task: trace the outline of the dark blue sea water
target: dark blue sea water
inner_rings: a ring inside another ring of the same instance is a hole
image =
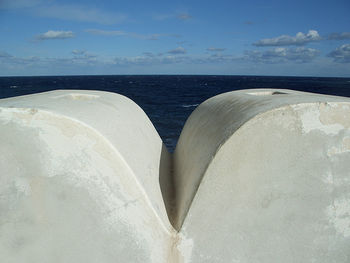
[[[180,133],[185,122],[188,117],[198,104],[211,97],[221,93],[239,89],[258,88],[278,88],[289,89],[350,97],[350,78],[327,78],[305,77],[273,77],[251,76],[170,76],[163,75],[159,76],[62,76],[40,77],[0,77],[0,98],[3,98],[22,95],[59,89],[75,89],[100,90],[114,92],[124,95],[130,98],[142,107],[153,123],[169,150],[173,151]]]

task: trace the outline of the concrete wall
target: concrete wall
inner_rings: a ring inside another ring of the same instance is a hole
[[[169,155],[152,124],[142,110],[130,100],[117,94],[94,91],[58,91],[0,100],[0,262],[82,262],[239,262],[243,263],[266,262],[350,262],[350,100],[346,98],[318,95],[287,90],[258,90],[231,91],[212,98],[201,104],[187,121],[173,156]]]

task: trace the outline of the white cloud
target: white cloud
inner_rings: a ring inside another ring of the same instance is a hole
[[[247,51],[245,55],[246,55],[246,59],[256,62],[267,63],[282,63],[290,61],[300,63],[305,63],[310,62],[319,55],[319,51],[315,49],[302,47],[294,48],[283,48],[279,47],[270,50],[262,51],[255,50],[253,51]]]
[[[343,40],[350,39],[350,32],[344,32],[340,33],[333,33],[328,36],[328,39],[331,40]]]
[[[168,51],[167,53],[175,55],[180,54],[184,54],[186,53],[186,49],[182,47],[179,47]]]
[[[350,44],[345,44],[341,46],[335,49],[335,50],[328,54],[329,57],[332,57],[335,62],[346,63],[350,63]]]
[[[82,49],[73,49],[68,57],[16,57],[4,52],[0,52],[0,75],[23,74],[22,72],[28,72],[26,74],[85,74],[88,72],[96,74],[98,72],[101,74],[117,72],[121,70],[129,69],[138,70],[142,68],[153,68],[164,69],[165,65],[182,66],[198,65],[198,69],[209,67],[221,67],[225,68],[234,65],[245,65],[251,67],[257,66],[261,63],[260,67],[265,68],[266,64],[281,63],[290,61],[295,62],[308,62],[318,55],[317,50],[300,47],[295,49],[283,48],[276,48],[265,52],[257,51],[247,52],[245,56],[238,56],[228,55],[220,53],[196,55],[186,55],[183,50],[178,48],[175,54],[167,53],[157,53],[145,52],[138,56],[116,57],[111,55],[107,56],[98,56]],[[301,64],[298,68],[302,67]]]
[[[216,52],[221,52],[226,50],[226,48],[218,48],[214,47],[210,47],[206,49],[207,51]]]
[[[50,30],[45,33],[41,34],[36,37],[39,40],[45,40],[60,39],[64,39],[73,38],[74,36],[73,32],[71,31],[56,31]]]
[[[340,76],[349,77],[349,68],[347,63],[334,63],[328,58],[319,58],[312,64],[305,63],[296,65],[293,63],[273,64],[273,61],[278,62],[279,57],[289,56],[287,49],[279,49],[274,52],[277,53],[277,59],[273,60],[273,52],[270,53],[270,61],[265,57],[262,61],[260,58],[254,59],[247,54],[239,57],[231,55],[217,54],[187,55],[178,55],[150,53],[144,53],[140,56],[124,57],[116,57],[111,54],[105,56],[101,55],[93,55],[82,49],[76,49],[76,51],[65,57],[37,57],[33,56],[25,57],[19,57],[13,56],[5,51],[0,52],[0,76],[21,75],[65,75],[73,74],[77,75],[88,74],[153,74],[157,73],[172,74],[182,74],[190,72],[194,74],[237,74],[251,74],[260,75],[264,74],[271,75],[304,75],[327,76]],[[281,62],[289,62],[285,58]]]
[[[282,35],[275,38],[263,39],[255,43],[253,43],[253,45],[258,46],[278,46],[299,45],[303,45],[310,42],[320,41],[322,39],[316,30],[308,30],[310,31],[306,34],[300,32],[295,35],[297,36]]]

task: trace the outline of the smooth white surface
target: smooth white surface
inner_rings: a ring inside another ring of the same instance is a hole
[[[192,244],[188,262],[239,262],[243,263],[274,262],[349,262],[350,258],[350,160],[350,99],[313,95],[280,90],[288,95],[266,93],[257,95],[252,90],[234,92],[217,96],[203,103],[191,116],[184,129],[175,153],[175,161],[182,164],[176,166],[179,170],[175,177],[178,201],[179,225],[182,217],[184,221],[180,231],[182,237]],[[185,148],[194,150],[196,154],[187,155]],[[187,212],[185,208],[190,204]]]
[[[0,101],[0,212],[0,255],[4,262],[113,262],[165,262],[172,254],[170,246],[174,232],[167,217],[159,185],[160,160],[163,145],[153,126],[140,108],[130,100],[120,95],[102,92],[86,91],[55,91],[46,93],[9,99]]]
[[[61,115],[63,119],[72,120],[79,122],[93,129],[106,139],[115,149],[126,162],[147,194],[153,208],[161,219],[165,228],[170,229],[171,228],[169,223],[159,187],[159,173],[160,161],[163,144],[153,125],[140,107],[131,100],[121,95],[113,93],[97,91],[67,90],[58,90],[38,94],[6,99],[1,100],[0,107],[9,108],[7,112],[16,111],[16,108],[26,110],[34,116],[37,111],[46,111],[50,113]],[[168,154],[167,151],[163,151],[163,155]],[[69,125],[65,128],[69,130]]]
[[[209,99],[198,106],[196,110],[189,117],[183,129],[174,153],[174,163],[177,213],[177,217],[175,221],[176,228],[180,227],[203,176],[206,170],[220,148],[237,130],[247,122],[262,113],[288,105],[296,105],[304,103],[329,102],[337,102],[350,101],[346,98],[301,92],[290,90],[276,89],[272,90],[256,89],[250,89],[224,93]],[[318,119],[316,115],[314,121]],[[283,122],[283,118],[279,121]]]

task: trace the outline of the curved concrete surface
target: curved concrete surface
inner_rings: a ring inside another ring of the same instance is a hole
[[[177,226],[183,239],[188,245],[188,262],[239,262],[243,263],[268,262],[349,262],[350,258],[350,109],[350,100],[346,98],[316,95],[285,90],[247,90],[222,94],[206,101],[191,115],[184,128],[175,152],[175,177],[178,215]]]
[[[167,216],[159,185],[160,173],[168,173],[167,169],[161,169],[160,161],[168,155],[155,129],[143,111],[132,101],[120,95],[110,93],[93,91],[54,91],[45,93],[2,100],[0,104],[0,233],[0,255],[4,262],[112,262],[118,259],[122,262],[165,262],[172,257],[169,247],[174,233]]]
[[[285,90],[258,90],[231,91],[212,98],[201,104],[189,118],[181,135],[173,157],[167,152],[151,122],[140,108],[130,100],[120,95],[96,91],[57,91],[0,100],[0,260],[9,263],[63,262],[67,263],[128,262],[238,262],[242,263],[301,262],[350,262],[350,99]]]

